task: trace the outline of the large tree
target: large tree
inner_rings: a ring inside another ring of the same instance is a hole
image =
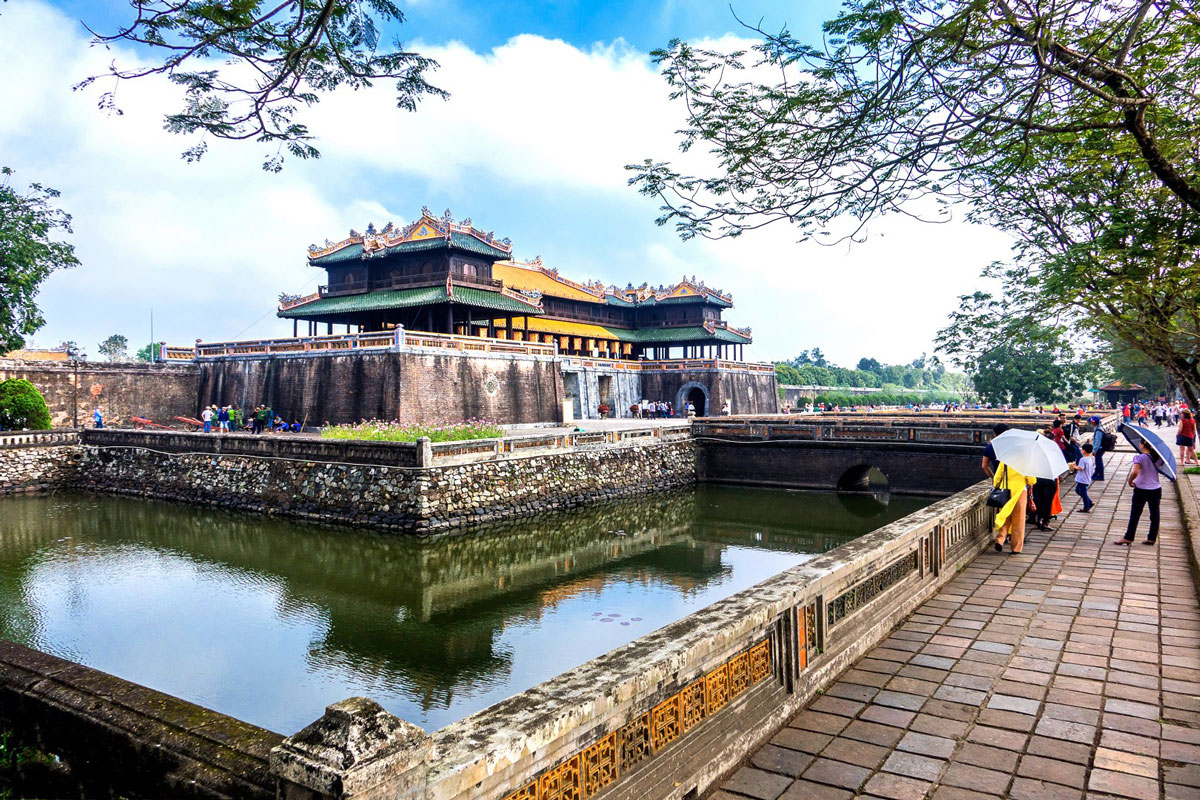
[[[1052,3],[1005,0],[846,0],[842,14],[825,25],[825,45],[818,48],[799,41],[786,30],[764,37],[751,51],[720,52],[698,49],[678,40],[654,54],[674,94],[688,110],[682,149],[706,145],[719,166],[711,175],[688,175],[659,160],[631,166],[634,186],[663,202],[661,223],[674,222],[684,236],[730,236],[780,219],[798,223],[808,236],[843,214],[857,220],[856,233],[874,216],[892,212],[915,213],[911,202],[931,195],[963,198],[986,207],[993,186],[1019,177],[1031,140],[1068,134],[1087,136],[1091,145],[1134,161],[1195,211],[1200,211],[1200,177],[1194,148],[1200,108],[1196,79],[1200,63],[1200,15],[1189,0],[1062,0]]]
[[[59,232],[70,232],[70,215],[55,207],[59,192],[34,182],[22,191],[12,185],[13,170],[0,166],[0,353],[20,348],[25,345],[25,337],[30,336],[44,325],[44,320],[35,300],[41,284],[54,270],[73,267],[79,263],[70,244],[54,239]]]
[[[92,32],[94,45],[129,43],[145,49],[153,59],[149,64],[123,68],[113,63],[107,74],[89,77],[76,86],[80,89],[104,78],[113,82],[101,96],[100,107],[118,112],[116,89],[121,81],[162,74],[185,91],[183,109],[165,117],[165,129],[180,134],[199,134],[196,143],[183,152],[189,162],[198,159],[207,151],[207,137],[238,140],[251,139],[276,146],[264,161],[264,170],[279,171],[286,153],[303,159],[320,156],[308,127],[297,119],[297,107],[316,104],[320,94],[345,85],[355,89],[369,87],[375,79],[396,80],[396,105],[410,111],[424,95],[447,97],[446,93],[428,82],[426,74],[439,66],[433,60],[405,49],[398,40],[390,47],[380,47],[381,28],[402,24],[405,15],[393,0],[129,0],[136,17],[113,33]]]
[[[1051,327],[1061,325],[1119,339],[1123,346],[1138,348],[1169,370],[1195,402],[1200,384],[1200,297],[1196,258],[1200,179],[1200,14],[1186,0],[1062,0],[1053,4],[1015,0],[847,0],[844,11],[827,25],[824,47],[805,46],[786,31],[765,36],[753,53],[714,53],[676,42],[657,56],[676,96],[686,101],[689,117],[683,146],[707,145],[719,166],[711,176],[686,175],[664,161],[637,165],[631,182],[664,202],[660,223],[675,223],[682,236],[733,236],[780,219],[797,223],[804,235],[863,235],[870,220],[885,213],[927,213],[930,195],[942,200],[942,218],[964,206],[970,219],[1009,231],[1019,242],[1013,263],[990,272],[1001,280],[1010,311]]]

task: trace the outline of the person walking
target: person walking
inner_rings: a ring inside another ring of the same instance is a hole
[[[1075,473],[1075,492],[1081,499],[1083,503],[1082,513],[1089,513],[1094,504],[1088,494],[1088,490],[1093,481],[1093,477],[1096,463],[1093,454],[1093,445],[1085,442],[1082,447],[1083,454],[1077,463],[1068,465],[1071,471]]]
[[[1103,447],[1104,433],[1100,417],[1094,416],[1088,420],[1094,427],[1091,438],[1091,442],[1093,449],[1093,454],[1095,461],[1095,468],[1093,478],[1093,483],[1105,480],[1104,473],[1103,455],[1105,451]]]
[[[999,466],[1000,462],[996,455],[994,448],[990,440],[985,447],[981,463],[981,469],[989,478],[994,477],[995,471]],[[998,423],[993,428],[993,439],[1009,429],[1009,425],[1002,423]]]
[[[1009,540],[1012,553],[1017,554],[1022,551],[1025,534],[1026,511],[1028,504],[1028,489],[1036,482],[1034,478],[1022,475],[1001,462],[993,477],[993,487],[998,488],[1007,488],[1010,492],[1010,500],[997,511],[995,519],[996,531],[994,546],[995,552],[1002,552],[1005,539]]]
[[[103,411],[100,407],[96,407],[93,414],[94,426],[97,429],[104,429]]]
[[[1177,433],[1176,442],[1179,449],[1179,461],[1181,465],[1187,465],[1190,461],[1196,463],[1195,445],[1196,423],[1190,410],[1184,410],[1181,414],[1181,419]]]
[[[1149,545],[1155,544],[1159,531],[1162,488],[1156,464],[1157,458],[1149,444],[1142,439],[1139,448],[1140,452],[1134,457],[1133,465],[1127,483],[1133,490],[1132,504],[1128,526],[1124,538],[1116,540],[1113,544],[1128,545],[1133,542],[1143,509],[1149,507],[1150,523],[1149,532],[1144,544]]]

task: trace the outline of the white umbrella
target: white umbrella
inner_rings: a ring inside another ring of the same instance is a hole
[[[1062,451],[1054,441],[1036,432],[1014,429],[1010,429],[993,438],[991,443],[997,459],[1022,475],[1039,478],[1054,479],[1067,471],[1068,467]]]

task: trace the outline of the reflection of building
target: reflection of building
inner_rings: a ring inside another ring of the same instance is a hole
[[[472,227],[470,219],[455,223],[449,214],[437,219],[424,208],[420,220],[402,228],[368,226],[365,234],[354,231],[340,242],[310,247],[309,264],[326,270],[328,281],[316,294],[282,303],[278,316],[293,319],[296,334],[301,320],[307,322],[310,336],[322,322],[330,333],[335,324],[364,331],[385,331],[401,326],[410,330],[498,338],[555,345],[560,353],[625,359],[641,357],[670,358],[674,352],[682,357],[740,357],[742,346],[751,342],[750,331],[733,328],[721,319],[722,310],[732,307],[732,297],[689,278],[672,286],[619,288],[598,283],[577,283],[542,265],[540,258],[528,263],[513,261],[511,243]]]

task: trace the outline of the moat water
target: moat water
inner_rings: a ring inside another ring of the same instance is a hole
[[[928,499],[811,493],[709,486],[490,527],[468,534],[424,540],[323,528],[181,505],[114,497],[75,495],[10,499],[0,502],[0,636],[96,668],[278,732],[290,735],[322,714],[325,705],[357,694],[372,697],[393,713],[430,731],[475,712],[926,505]]]

